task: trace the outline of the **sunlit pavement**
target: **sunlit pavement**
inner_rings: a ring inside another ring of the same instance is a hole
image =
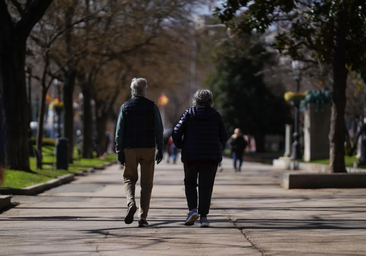
[[[183,226],[187,211],[183,183],[183,170],[181,164],[167,164],[165,158],[162,163],[156,167],[154,188],[148,220],[151,226],[145,228],[137,228],[137,219],[130,225],[126,225],[123,220],[125,213],[125,202],[121,168],[116,165],[46,192],[37,196],[14,196],[12,202],[19,202],[18,206],[7,211],[0,215],[0,255],[366,255],[366,221],[365,212],[366,190],[362,189],[285,190],[279,187],[279,174],[284,171],[274,169],[269,165],[253,163],[245,163],[241,172],[233,172],[230,159],[224,159],[223,164],[224,171],[217,174],[209,220],[212,227],[200,229],[198,220],[194,226]]]

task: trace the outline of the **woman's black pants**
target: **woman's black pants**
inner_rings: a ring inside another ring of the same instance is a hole
[[[197,185],[198,187],[198,192],[199,202],[198,211],[201,217],[206,217],[209,212],[211,200],[215,177],[217,169],[217,164],[209,163],[198,163],[190,164],[184,163],[184,167],[185,177],[184,179],[185,191],[188,207],[190,211],[197,208]],[[198,179],[198,184],[196,183]]]

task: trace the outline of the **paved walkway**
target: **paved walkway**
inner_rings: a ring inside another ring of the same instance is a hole
[[[137,228],[137,221],[130,225],[124,224],[125,202],[122,178],[122,172],[117,165],[108,168],[36,196],[15,196],[12,201],[19,202],[18,206],[0,214],[0,255],[167,255],[314,255],[366,255],[366,189],[284,190],[279,187],[279,176],[282,171],[273,169],[270,165],[246,163],[241,173],[233,173],[229,159],[224,159],[224,171],[217,174],[210,216],[211,228],[200,228],[198,224],[188,227],[183,225],[187,212],[184,194],[182,164],[171,165],[164,163],[157,166],[149,219],[150,228]]]

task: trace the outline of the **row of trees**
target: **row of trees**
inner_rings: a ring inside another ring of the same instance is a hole
[[[208,83],[217,97],[215,101],[226,123],[228,130],[232,131],[237,127],[241,127],[243,133],[253,135],[256,142],[256,150],[260,152],[265,151],[265,135],[279,134],[283,134],[284,125],[291,122],[290,107],[283,99],[284,88],[281,84],[270,82],[265,82],[263,70],[278,66],[277,59],[277,55],[266,48],[266,45],[260,37],[242,35],[237,37],[225,40],[220,46],[216,47],[213,57],[215,65],[215,69],[209,77]],[[270,88],[275,87],[277,93]]]
[[[12,169],[29,171],[29,150],[27,146],[29,123],[29,108],[26,89],[25,69],[41,84],[41,98],[38,125],[37,151],[41,152],[46,94],[55,79],[61,82],[64,107],[64,136],[68,138],[70,145],[74,145],[74,113],[73,102],[76,86],[83,93],[83,157],[91,157],[92,153],[93,124],[91,102],[92,98],[95,103],[96,128],[99,135],[105,135],[107,121],[117,104],[129,97],[129,85],[131,77],[144,76],[155,89],[160,91],[172,84],[179,84],[187,73],[181,71],[181,63],[189,62],[190,54],[191,16],[193,8],[207,1],[195,0],[176,1],[162,0],[158,1],[146,0],[142,1],[86,0],[43,1],[45,0],[10,1],[0,0],[0,79],[3,92],[7,138],[6,148],[7,166]],[[105,136],[99,136],[99,145],[103,145]],[[72,161],[71,150],[69,159]]]
[[[345,150],[344,146],[345,138],[345,124],[346,90],[348,74],[353,71],[363,74],[366,66],[365,56],[366,50],[365,42],[366,38],[366,2],[361,0],[310,1],[304,0],[292,0],[290,1],[226,1],[221,8],[216,8],[216,13],[221,21],[238,33],[264,33],[270,29],[276,28],[275,46],[281,53],[289,56],[293,59],[331,68],[332,79],[331,79],[333,95],[330,133],[329,137],[330,145],[330,167],[333,172],[345,172],[345,164],[344,160]]]
[[[129,97],[129,84],[132,77],[142,76],[148,79],[150,87],[149,97],[156,98],[163,90],[171,100],[166,111],[167,123],[174,124],[181,114],[194,90],[200,87],[209,73],[207,84],[214,91],[216,105],[224,117],[229,130],[239,126],[246,133],[254,135],[258,144],[264,146],[263,135],[282,133],[283,124],[290,122],[290,113],[282,98],[283,93],[293,82],[277,53],[270,49],[266,40],[275,35],[275,47],[283,54],[295,60],[301,60],[307,63],[308,83],[321,80],[320,88],[333,88],[333,102],[331,142],[331,166],[335,172],[344,171],[344,113],[360,105],[345,107],[345,90],[347,81],[359,85],[357,77],[348,75],[349,71],[363,72],[363,52],[365,4],[361,1],[278,1],[264,5],[259,1],[228,1],[216,13],[229,29],[224,28],[216,18],[192,21],[193,8],[210,1],[195,0],[171,1],[167,0],[117,1],[113,0],[13,1],[0,0],[0,82],[3,90],[7,136],[7,164],[9,168],[29,171],[28,149],[29,107],[26,96],[25,70],[38,82],[41,93],[37,140],[37,151],[41,152],[46,94],[55,80],[61,81],[62,91],[64,129],[63,134],[73,146],[74,122],[74,95],[80,91],[83,96],[83,157],[91,157],[94,128],[99,135],[104,135],[108,120],[115,115],[121,102]],[[103,149],[105,136],[98,136],[98,143]],[[348,90],[349,95],[359,93]],[[91,107],[91,100],[95,101],[95,107]],[[328,80],[328,74],[334,75]]]

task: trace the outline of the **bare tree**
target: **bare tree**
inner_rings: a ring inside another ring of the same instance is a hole
[[[34,26],[42,17],[53,0],[29,0],[21,2],[16,0],[8,1],[0,0],[0,84],[3,86],[5,117],[7,136],[6,148],[7,166],[12,169],[30,171],[29,162],[29,149],[27,145],[28,141],[29,117],[29,106],[27,102],[25,75],[25,65],[26,43],[29,35]]]

